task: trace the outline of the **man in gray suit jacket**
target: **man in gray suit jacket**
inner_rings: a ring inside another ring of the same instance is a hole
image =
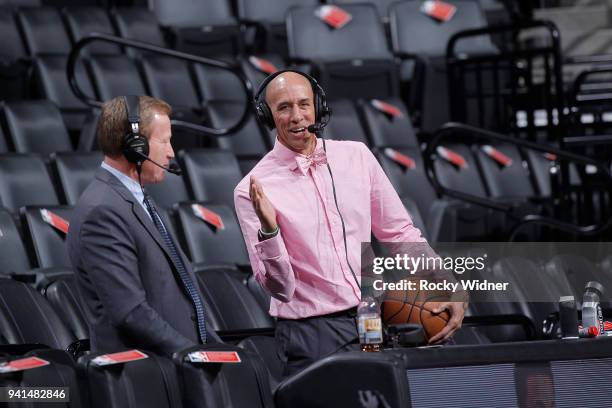
[[[94,179],[82,195],[74,211],[67,239],[70,258],[76,273],[78,287],[89,326],[92,351],[113,351],[129,348],[141,348],[168,355],[194,345],[219,340],[212,329],[206,330],[206,309],[189,261],[155,209],[155,205],[142,188],[145,184],[161,182],[166,172],[149,160],[167,167],[174,154],[171,144],[170,105],[148,96],[116,98],[104,104],[97,128],[98,143],[104,154],[104,160]]]

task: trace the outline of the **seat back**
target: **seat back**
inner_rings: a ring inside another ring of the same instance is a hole
[[[247,97],[238,77],[228,71],[195,64],[194,71],[197,85],[202,96],[210,125],[216,128],[221,128],[231,126],[236,123],[246,107],[251,110],[251,104],[247,101]],[[269,150],[254,116],[249,112],[250,116],[244,126],[235,132],[226,136],[215,138],[219,148],[232,150],[238,157],[253,156],[261,157]]]
[[[105,366],[97,366],[91,362],[101,353],[95,353],[79,358],[79,364],[87,376],[90,398],[89,403],[92,408],[115,408],[135,406],[167,408],[182,408],[180,387],[175,366],[170,360],[157,356],[151,352],[144,351],[148,358],[117,365]]]
[[[56,151],[69,151],[73,150],[67,130],[58,107],[52,102],[45,100],[37,100],[33,101],[18,101],[7,103],[4,108],[4,113],[10,137],[17,153],[36,153],[47,155]]]
[[[87,60],[92,76],[92,81],[101,100],[109,100],[115,97],[128,94],[139,95],[144,95],[148,93],[140,76],[138,68],[132,59],[126,56],[120,55],[94,56]]]
[[[144,42],[165,48],[167,46],[160,27],[155,16],[152,11],[143,8],[135,7],[122,7],[114,10],[111,15],[115,23],[119,35],[123,38]],[[126,47],[126,53],[130,56],[135,57],[144,52],[130,47]]]
[[[417,148],[403,148],[394,150],[414,161],[414,168],[408,168],[396,162],[388,155],[390,151],[381,150],[377,150],[375,154],[388,177],[399,196],[409,199],[415,203],[422,216],[427,219],[433,202],[437,197],[435,190],[427,178],[422,159],[420,150]]]
[[[263,310],[257,301],[243,282],[244,274],[234,269],[217,267],[210,268],[199,268],[196,273],[203,295],[211,309],[210,312],[214,315],[218,325],[215,329],[219,331],[230,330],[244,330],[260,328],[274,328],[274,323],[267,310]]]
[[[372,59],[390,59],[391,55],[380,19],[374,6],[370,4],[360,4],[358,5],[346,5],[341,7],[352,16],[351,21],[341,28],[336,30],[332,30],[316,16],[315,12],[319,6],[308,6],[292,8],[287,14],[287,27],[289,50],[291,58],[303,60],[345,61],[355,59],[361,60]]]
[[[54,279],[45,289],[45,297],[51,304],[58,315],[70,330],[75,338],[80,340],[89,338],[89,331],[84,311],[81,305],[75,276],[71,275],[65,275]]]
[[[191,198],[189,195],[184,177],[184,175],[179,176],[167,173],[162,183],[150,184],[146,186],[146,190],[153,198],[159,207],[169,209],[178,203],[190,200]]]
[[[274,406],[269,380],[265,367],[259,356],[248,350],[227,344],[208,344],[204,346],[197,346],[178,353],[175,359],[179,367],[180,376],[182,380],[184,401],[185,407],[203,407],[207,408],[222,407],[247,408],[261,408]],[[241,364],[193,364],[186,361],[187,353],[200,350],[213,352],[218,351],[235,351],[241,360]]]
[[[29,52],[31,56],[42,54],[49,54],[66,55],[70,52],[71,46],[71,42],[58,9],[54,7],[30,7],[28,8],[20,8],[17,13],[17,17],[22,29]]]
[[[103,159],[102,153],[98,151],[94,152],[57,153],[52,155],[52,167],[61,187],[63,196],[62,198],[63,202],[69,205],[75,205],[81,194],[92,180]]]
[[[84,6],[86,7],[76,7],[66,8],[64,11],[68,28],[74,42],[76,42],[94,32],[112,35],[116,35],[108,14],[105,9],[98,7]],[[117,45],[100,41],[89,44],[83,52],[90,55],[111,54],[121,54],[121,48]]]
[[[336,4],[342,7],[347,4],[357,3],[361,4],[366,3],[372,4],[372,5],[376,6],[378,13],[383,21],[388,21],[389,17],[389,10],[390,6],[398,0],[365,0],[367,1],[361,0],[331,0],[327,2]]]
[[[71,268],[71,263],[69,258],[65,241],[66,236],[65,233],[57,229],[46,221],[42,211],[45,210],[60,217],[69,223],[72,208],[65,206],[28,206],[22,209],[21,214],[27,236],[33,248],[38,266],[44,268],[54,267]]]
[[[369,143],[364,130],[361,124],[355,107],[352,101],[348,99],[336,99],[329,102],[329,105],[332,110],[332,118],[326,127],[324,133],[326,138],[337,140],[347,140],[358,141],[368,145]]]
[[[218,149],[193,149],[179,152],[179,158],[183,163],[194,198],[198,201],[212,202],[226,205],[231,208],[234,208],[233,192],[234,187],[239,183],[242,177],[238,163],[234,155],[230,151]]]
[[[59,408],[76,408],[87,407],[86,400],[86,393],[81,388],[81,384],[77,372],[76,366],[69,354],[64,351],[47,349],[37,349],[29,352],[23,355],[11,355],[3,356],[0,352],[0,363],[9,360],[13,360],[33,357],[41,359],[49,363],[48,365],[18,372],[2,375],[2,384],[11,388],[26,387],[64,387],[69,390],[67,402],[53,402],[52,406]],[[38,403],[29,403],[21,401],[13,403],[9,402],[4,406],[11,407],[28,407],[38,405]]]
[[[169,57],[156,55],[148,55],[143,58],[142,67],[145,80],[150,90],[152,96],[162,99],[173,106],[173,118],[191,121],[201,121],[201,117],[199,117],[200,103],[200,98],[197,93],[188,64],[184,61]]]
[[[344,5],[343,9],[353,18],[340,28],[332,29],[315,14],[319,11],[318,7],[303,7],[293,8],[288,12],[287,27],[290,59],[312,63],[317,77],[329,96],[335,98],[379,98],[397,95],[399,90],[398,70],[388,46],[383,27],[375,7],[369,4]]]
[[[483,197],[487,197],[487,192],[479,172],[473,155],[469,146],[461,144],[449,144],[444,147],[461,156],[465,161],[466,166],[462,167],[452,164],[445,160],[439,155],[434,162],[434,170],[438,177],[439,183],[444,187],[465,193]]]
[[[237,0],[237,7],[238,15],[241,20],[270,24],[284,24],[286,15],[289,9],[296,6],[318,5],[320,2],[317,0]]]
[[[45,165],[41,157],[35,154],[4,154],[0,156],[0,199],[3,205],[15,214],[20,207],[28,205],[58,205],[59,201],[52,182]]]
[[[535,195],[535,190],[531,183],[529,172],[523,165],[523,161],[518,148],[514,145],[506,144],[499,145],[475,146],[476,150],[476,158],[482,170],[483,177],[491,197],[496,198],[506,197],[507,198],[527,198]],[[495,160],[486,149],[493,148],[511,160],[507,165],[501,163]]]
[[[66,73],[67,61],[67,57],[60,55],[46,56],[37,56],[34,61],[34,74],[38,91],[42,97],[55,103],[60,110],[67,128],[77,130],[82,127],[85,117],[90,110],[89,106],[75,96],[69,85]],[[95,96],[91,82],[87,73],[83,61],[79,60],[76,65],[75,74],[77,83],[86,95],[92,98]]]
[[[239,226],[233,211],[226,205],[191,203],[179,203],[177,213],[181,228],[192,262],[208,265],[249,265],[249,258]],[[223,220],[224,229],[217,229],[203,221],[195,212],[193,205],[203,207],[219,216]]]
[[[0,275],[7,275],[13,273],[23,273],[27,271],[31,268],[27,252],[11,213],[7,209],[0,208]]]
[[[374,147],[379,147],[418,148],[419,143],[409,115],[403,102],[398,98],[389,98],[382,100],[373,100],[361,101],[359,107],[365,124],[365,128]],[[402,113],[397,116],[393,116],[384,112],[376,107],[381,105],[376,101],[381,101],[391,105]]]
[[[171,4],[163,0],[153,0],[149,2],[152,9],[161,25],[165,26],[180,27],[200,27],[210,25],[237,24],[232,14],[230,3],[222,0],[210,0],[204,3],[187,0],[178,0]]]
[[[27,54],[26,50],[13,15],[13,10],[9,7],[0,7],[0,35],[3,40],[3,45],[0,49],[0,62],[8,64],[16,61],[26,56]]]
[[[48,302],[40,293],[24,283],[6,279],[0,279],[0,334],[8,344],[18,344],[22,343],[43,344],[50,347],[64,350],[76,340]]]
[[[392,45],[394,52],[401,52],[429,57],[442,57],[446,55],[446,47],[449,40],[455,33],[464,30],[484,27],[488,24],[478,2],[468,0],[450,0],[447,2],[456,6],[456,12],[450,20],[443,23],[439,22],[420,11],[422,4],[417,1],[407,1],[397,2],[389,8]],[[461,41],[458,45],[458,51],[472,54],[496,52],[497,48],[493,44],[489,36],[480,36],[473,39]]]

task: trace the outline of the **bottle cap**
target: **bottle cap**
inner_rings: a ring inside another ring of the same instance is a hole
[[[596,281],[590,281],[586,283],[585,287],[585,291],[589,291],[596,292],[601,297],[605,291],[603,285]]]

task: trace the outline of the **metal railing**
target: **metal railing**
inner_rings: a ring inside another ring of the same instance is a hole
[[[551,21],[532,21],[518,24],[487,27],[461,31],[452,36],[447,45],[446,57],[449,88],[449,105],[451,120],[512,134],[525,133],[530,140],[536,140],[536,132],[545,128],[554,140],[561,140],[565,127],[564,93],[562,71],[562,60],[559,31]],[[459,52],[458,43],[478,37],[496,35],[510,40],[506,45],[508,49],[484,54]],[[533,30],[544,30],[548,35],[535,38],[542,43],[525,43],[520,36]]]
[[[103,102],[86,95],[80,87],[76,77],[76,63],[83,48],[96,41],[112,43],[174,58],[230,71],[238,77],[246,95],[246,100],[250,101],[254,98],[252,86],[246,78],[238,65],[226,62],[173,50],[147,43],[123,38],[111,35],[98,33],[91,33],[76,43],[69,54],[67,69],[68,81],[73,92],[83,102],[92,107],[101,107]],[[212,136],[223,136],[230,135],[244,126],[250,113],[249,103],[247,102],[245,108],[237,122],[231,126],[223,128],[214,128],[190,122],[173,119],[171,123],[175,126]]]
[[[551,146],[538,144],[513,137],[459,123],[450,122],[441,127],[428,142],[424,155],[425,167],[427,176],[434,187],[439,193],[467,202],[495,210],[511,213],[514,207],[511,203],[474,195],[451,189],[440,184],[434,166],[434,162],[437,158],[436,148],[452,136],[452,142],[472,143],[478,140],[493,141],[515,145],[523,148],[556,155],[558,160],[573,162],[584,165],[591,165],[597,167],[607,178],[610,186],[612,186],[612,174],[607,165],[595,159],[562,150]],[[579,235],[596,235],[608,229],[612,224],[612,216],[597,224],[583,225],[577,225],[562,219],[536,214],[528,214],[521,217],[509,233],[509,241],[513,240],[520,229],[529,224],[541,224],[552,228]],[[560,190],[561,197],[556,197],[561,204],[567,199],[567,190]],[[561,179],[562,184],[569,184],[569,180]]]

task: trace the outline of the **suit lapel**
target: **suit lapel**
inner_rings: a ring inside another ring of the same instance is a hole
[[[168,249],[165,244],[159,232],[151,219],[139,203],[137,203],[135,198],[131,192],[113,175],[109,172],[103,169],[99,169],[95,177],[108,184],[125,200],[131,203],[132,211],[136,218],[163,251],[176,269],[178,267],[173,262]]]

